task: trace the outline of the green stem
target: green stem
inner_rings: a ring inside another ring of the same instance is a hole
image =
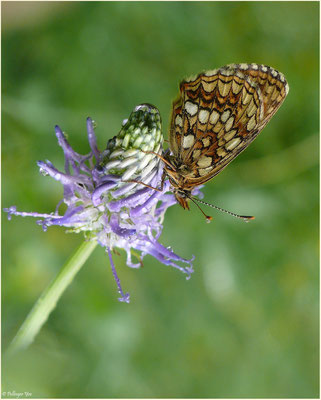
[[[45,290],[35,304],[12,341],[9,346],[7,352],[8,354],[12,354],[25,348],[31,344],[45,322],[56,305],[59,299],[65,290],[70,284],[77,273],[81,268],[96,246],[98,242],[94,241],[83,242],[76,252],[63,267],[56,277]]]

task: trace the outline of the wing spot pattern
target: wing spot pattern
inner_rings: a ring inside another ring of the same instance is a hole
[[[212,167],[208,167],[203,169],[201,167],[198,171],[200,176],[203,176],[208,174],[212,169]]]
[[[208,136],[204,138],[203,137],[202,142],[204,147],[208,147],[211,143],[210,138]]]
[[[235,138],[231,140],[227,143],[226,142],[225,148],[230,151],[234,149],[241,141],[242,140],[238,137],[239,138]]]
[[[213,110],[210,116],[210,119],[209,120],[212,125],[215,125],[218,120],[220,116],[220,114],[215,110]]]
[[[204,168],[209,167],[212,163],[212,157],[211,157],[204,156],[200,157],[197,163],[200,168]]]
[[[237,129],[233,129],[231,130],[227,133],[224,136],[224,138],[226,141],[227,142],[233,138],[237,133]]]
[[[227,153],[223,147],[221,147],[217,149],[217,155],[220,157],[225,157]]]
[[[226,122],[230,115],[230,110],[227,110],[223,112],[221,116],[221,120],[222,122]]]
[[[195,104],[189,101],[188,100],[185,104],[185,109],[187,113],[191,116],[193,116],[197,113],[198,109],[198,106]]]
[[[191,135],[187,135],[183,137],[183,148],[186,149],[191,148],[194,143],[195,139],[194,135],[190,134]]]
[[[250,119],[247,124],[247,128],[246,126],[247,131],[251,131],[256,125],[256,119],[254,114]]]
[[[201,150],[199,149],[195,150],[193,152],[193,157],[196,161],[200,156],[201,154]]]
[[[218,82],[218,87],[220,94],[222,97],[226,97],[228,94],[230,90],[232,82],[231,81],[229,82],[223,83],[220,79]]]
[[[228,132],[232,127],[234,123],[234,116],[231,116],[227,121],[225,127],[225,131]]]
[[[198,115],[199,120],[202,124],[206,124],[208,122],[209,116],[209,111],[204,109],[202,109],[199,113],[199,117]]]
[[[242,70],[247,70],[249,66],[248,65],[248,64],[243,63],[239,65],[239,68]]]

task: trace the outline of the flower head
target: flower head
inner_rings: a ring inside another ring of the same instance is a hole
[[[87,240],[97,241],[108,253],[113,273],[121,296],[118,300],[129,302],[129,294],[123,292],[113,263],[111,251],[115,248],[125,249],[127,256],[127,266],[135,268],[141,267],[141,261],[146,254],[150,254],[165,265],[171,265],[186,274],[188,279],[193,271],[192,266],[193,259],[184,259],[173,252],[169,247],[165,247],[158,242],[163,227],[162,223],[166,209],[176,203],[174,195],[166,193],[169,189],[169,182],[165,181],[162,189],[160,190],[163,172],[162,160],[156,155],[162,153],[161,119],[158,110],[149,104],[143,104],[135,107],[128,120],[124,120],[120,132],[107,142],[107,148],[101,152],[97,147],[93,121],[88,117],[87,122],[88,139],[91,151],[86,155],[81,155],[74,151],[59,127],[55,128],[58,144],[62,147],[65,158],[64,173],[55,168],[50,161],[38,161],[41,174],[48,175],[62,183],[64,190],[64,197],[58,204],[55,212],[50,214],[42,214],[34,212],[18,212],[15,206],[5,209],[10,220],[12,215],[29,216],[40,218],[37,222],[46,231],[50,225],[61,225],[73,232],[84,232]],[[140,255],[140,262],[132,262],[132,250],[138,251]],[[61,203],[66,203],[67,208],[63,215],[58,213]]]

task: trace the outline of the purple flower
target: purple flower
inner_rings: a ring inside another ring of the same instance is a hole
[[[135,107],[128,120],[124,120],[120,132],[108,141],[106,149],[101,152],[97,147],[93,121],[88,117],[87,122],[88,139],[91,151],[86,155],[80,155],[72,149],[59,126],[55,128],[58,144],[62,147],[65,158],[65,171],[62,172],[55,168],[50,161],[39,161],[40,172],[61,182],[64,188],[64,197],[58,204],[55,212],[50,214],[42,214],[34,212],[18,212],[15,206],[5,209],[10,220],[12,215],[29,216],[40,218],[37,222],[46,231],[50,225],[61,225],[73,232],[84,232],[87,241],[96,241],[106,249],[114,276],[121,296],[119,300],[129,303],[129,294],[123,292],[112,258],[112,249],[123,248],[127,254],[127,266],[134,268],[141,267],[141,261],[146,254],[150,254],[163,264],[172,266],[187,274],[187,280],[193,271],[192,264],[193,258],[189,260],[178,256],[169,247],[165,247],[157,241],[162,233],[164,215],[168,207],[177,204],[174,195],[167,193],[171,185],[165,180],[162,191],[153,189],[160,188],[163,171],[162,161],[156,154],[162,154],[161,118],[157,109],[150,105],[144,104]],[[140,253],[140,260],[136,264],[132,259],[132,249]],[[64,215],[59,214],[59,208],[62,203],[68,205]]]

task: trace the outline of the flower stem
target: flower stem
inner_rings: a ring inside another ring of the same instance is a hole
[[[56,305],[59,299],[65,290],[70,284],[77,273],[81,268],[96,246],[98,242],[94,241],[83,242],[76,252],[63,267],[56,277],[45,290],[41,295],[35,304],[7,349],[7,354],[12,354],[25,348],[31,344],[45,322]]]

